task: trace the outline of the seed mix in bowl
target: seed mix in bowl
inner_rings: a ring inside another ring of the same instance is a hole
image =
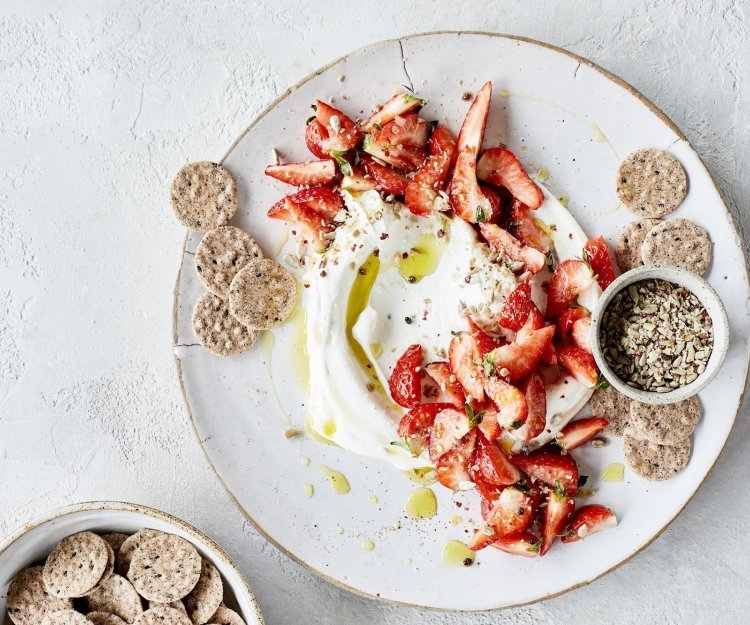
[[[697,297],[687,289],[671,282],[656,279],[641,281],[630,285],[615,295],[603,314],[600,338],[605,359],[618,377],[634,388],[660,393],[667,393],[691,383],[704,372],[713,348],[713,331],[711,318]]]

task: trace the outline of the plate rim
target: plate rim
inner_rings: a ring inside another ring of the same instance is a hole
[[[177,378],[190,425],[209,466],[238,509],[260,534],[286,556],[312,573],[337,587],[353,593],[358,596],[396,606],[410,607],[438,612],[492,612],[528,606],[557,597],[590,584],[619,568],[650,547],[687,507],[713,472],[726,447],[727,440],[733,431],[744,401],[750,375],[750,355],[745,365],[743,387],[732,423],[715,460],[698,486],[679,509],[645,544],[625,558],[599,574],[561,590],[529,601],[493,608],[474,608],[454,609],[437,607],[387,598],[372,594],[347,584],[319,570],[297,556],[271,537],[241,504],[213,462],[198,431],[183,378],[181,359],[174,353]],[[492,38],[500,38],[534,45],[560,53],[590,67],[635,97],[674,132],[680,140],[685,141],[700,163],[721,200],[729,218],[729,222],[739,244],[744,249],[744,240],[723,193],[714,177],[688,139],[675,123],[649,99],[622,78],[588,59],[558,46],[525,36],[472,30],[437,30],[417,33],[373,42],[350,51],[313,71],[283,91],[267,106],[255,116],[251,122],[232,143],[218,164],[223,164],[248,133],[271,111],[302,86],[330,68],[356,54],[397,43],[403,51],[403,41],[438,35],[474,35]],[[187,230],[183,238],[181,258],[173,293],[173,349],[178,343],[178,328],[180,285],[185,262],[187,243],[191,231]],[[746,282],[750,282],[747,256],[743,252],[743,265]]]

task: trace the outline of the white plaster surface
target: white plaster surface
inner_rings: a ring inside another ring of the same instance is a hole
[[[653,545],[604,579],[553,600],[504,612],[465,615],[404,609],[357,597],[316,578],[265,541],[235,508],[207,464],[186,419],[175,376],[171,347],[172,293],[184,231],[171,217],[165,192],[172,174],[187,160],[219,159],[233,140],[276,95],[318,67],[364,44],[415,32],[444,29],[487,30],[528,36],[559,45],[599,63],[637,87],[679,125],[714,175],[747,239],[750,229],[750,1],[550,1],[382,0],[377,3],[283,1],[22,1],[0,0],[0,535],[51,508],[81,500],[116,499],[147,503],[181,516],[216,538],[243,568],[255,588],[269,624],[513,624],[746,623],[750,600],[749,519],[750,507],[747,401],[718,465],[683,513]]]

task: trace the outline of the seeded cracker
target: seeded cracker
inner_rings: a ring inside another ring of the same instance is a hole
[[[105,612],[90,612],[85,615],[95,625],[126,625],[126,622],[118,616],[113,614],[109,614]]]
[[[636,267],[643,265],[642,254],[642,245],[647,233],[654,227],[663,222],[658,219],[642,219],[627,224],[624,228],[618,239],[615,251],[617,263],[622,272],[625,272]]]
[[[158,530],[147,528],[143,528],[125,540],[118,551],[116,560],[117,566],[117,572],[122,576],[127,576],[128,571],[135,549],[141,544],[147,540],[154,537],[166,534]]]
[[[623,442],[623,448],[626,461],[633,471],[647,480],[658,481],[669,479],[682,470],[688,463],[691,451],[691,443],[689,438],[681,441],[676,445],[661,445],[640,439],[631,435],[629,426],[625,431]]]
[[[642,246],[642,257],[644,264],[669,264],[684,268],[700,275],[704,275],[709,268],[712,258],[712,245],[707,232],[702,227],[687,219],[674,219],[662,223],[656,226],[647,233]]]
[[[192,318],[193,330],[197,339],[204,348],[217,355],[226,357],[240,354],[250,349],[257,338],[257,331],[246,326],[236,319],[230,312],[227,301],[207,291],[196,303]]]
[[[631,407],[630,431],[633,436],[655,443],[665,445],[677,445],[692,434],[700,418],[700,407],[697,397],[694,396],[688,399],[674,404],[658,405],[652,405],[633,401]]]
[[[100,536],[88,531],[84,531],[64,538],[52,551],[48,556],[43,571],[43,581],[48,592],[58,597],[81,597],[94,588],[104,573],[108,562],[109,546]]]
[[[210,619],[209,625],[245,625],[244,620],[234,611],[221,605]]]
[[[82,614],[72,609],[67,609],[49,613],[45,616],[40,625],[91,625],[91,622]]]
[[[206,233],[198,245],[195,255],[195,266],[199,278],[206,288],[213,293],[225,299],[227,298],[230,284],[232,280],[240,270],[253,260],[264,257],[257,243],[248,233],[238,228],[230,226],[223,226]]]
[[[115,554],[110,544],[105,541],[108,554],[107,557],[107,562],[104,573],[95,586],[84,595],[87,596],[98,590],[105,582],[111,578],[114,573],[115,559]]]
[[[594,392],[589,401],[593,416],[607,418],[608,422],[608,426],[603,430],[605,433],[617,436],[622,436],[625,428],[629,422],[631,410],[631,400],[611,386],[598,389]]]
[[[190,619],[183,613],[175,609],[164,606],[158,606],[145,611],[136,621],[135,625],[192,625]]]
[[[122,545],[129,537],[129,535],[124,533],[118,532],[110,532],[108,533],[101,534],[101,536],[112,548],[116,556],[117,555]]]
[[[268,329],[280,326],[286,321],[295,308],[297,297],[297,287],[295,279],[289,271],[271,259],[254,260],[238,273],[232,282],[229,292],[229,310],[238,320],[249,327],[259,329]]]
[[[196,549],[187,541],[175,535],[166,534],[147,540],[135,550],[128,573],[128,578],[141,596],[150,601],[161,603],[168,603],[185,596],[197,585],[201,572],[201,558]]]
[[[148,601],[147,603],[149,609],[155,607],[169,607],[177,610],[187,615],[187,611],[183,602],[183,601],[178,599],[172,602],[165,604]]]
[[[629,211],[641,217],[659,218],[667,215],[677,208],[687,194],[687,177],[682,165],[670,154],[662,150],[644,149],[628,155],[619,166],[616,189],[620,199]]]
[[[238,197],[236,184],[230,173],[223,166],[207,161],[186,164],[173,179],[171,187],[171,202],[174,213],[178,220],[190,229],[199,232],[205,232],[226,224],[236,211],[238,204]]]
[[[39,625],[46,613],[72,608],[73,604],[72,599],[64,598],[58,598],[48,593],[43,582],[43,566],[33,566],[18,572],[11,582],[8,590],[7,601],[7,608],[11,621],[16,625]]]
[[[121,575],[114,575],[99,588],[85,599],[88,611],[96,611],[114,614],[118,616],[128,623],[132,623],[143,611],[140,597],[131,583]]]
[[[187,613],[194,625],[201,625],[208,622],[209,618],[216,612],[223,599],[223,584],[219,573],[215,566],[206,559],[202,557],[200,578],[191,592],[185,597],[184,602]]]

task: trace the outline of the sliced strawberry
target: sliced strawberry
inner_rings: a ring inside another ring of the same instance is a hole
[[[477,93],[467,113],[460,131],[457,142],[457,151],[460,152],[467,148],[471,150],[475,156],[479,153],[482,143],[486,124],[489,111],[492,88],[492,83],[487,81]]]
[[[435,464],[436,474],[437,480],[443,485],[453,490],[458,490],[462,487],[462,483],[472,481],[468,469],[468,465],[473,455],[476,442],[476,435],[475,430],[472,430],[461,439],[451,450],[446,453],[441,455]]]
[[[489,186],[480,184],[479,187],[480,191],[489,202],[492,210],[491,222],[496,223],[502,219],[503,213],[503,201],[501,196],[497,189]]]
[[[428,446],[430,437],[430,431],[438,413],[447,408],[452,408],[452,404],[442,403],[427,403],[417,405],[411,409],[402,418],[398,427],[398,435],[405,439],[410,448],[418,455]]]
[[[514,432],[515,436],[524,441],[528,441],[538,436],[543,432],[546,425],[546,392],[543,378],[538,371],[534,371],[526,378],[521,386],[521,390],[524,394],[526,401],[528,415],[525,424]]]
[[[481,402],[484,398],[484,373],[480,366],[482,358],[475,340],[469,333],[461,333],[453,338],[449,347],[449,361],[451,368],[459,382],[465,391],[469,401],[474,400]]]
[[[531,282],[527,280],[518,284],[514,290],[505,299],[498,315],[498,322],[503,327],[517,332],[526,322],[532,309],[536,307],[531,297]]]
[[[463,409],[466,403],[466,399],[465,394],[461,385],[458,381],[450,366],[447,362],[431,362],[424,367],[428,375],[432,377],[439,387],[449,400],[456,408]]]
[[[325,152],[331,155],[343,153],[355,147],[361,138],[361,133],[355,122],[339,110],[319,100],[316,103],[316,118],[324,127],[327,133],[327,137],[321,141],[321,146]]]
[[[444,126],[437,126],[430,137],[430,155],[425,161],[407,187],[405,198],[406,205],[412,213],[419,215],[428,215],[437,210],[446,210],[450,207],[439,193],[447,178],[455,150],[455,142],[449,130]]]
[[[486,357],[492,361],[497,372],[507,378],[512,382],[517,381],[531,373],[536,367],[542,356],[551,344],[554,333],[554,326],[550,326],[535,330],[522,329],[523,340],[519,342],[517,338],[515,342],[495,349]],[[504,374],[503,369],[507,370],[507,375]]]
[[[552,248],[552,243],[550,238],[537,224],[532,216],[528,207],[519,200],[514,198],[511,205],[511,218],[514,225],[517,238],[525,245],[533,248],[545,255],[549,254]]]
[[[353,167],[351,175],[344,175],[341,180],[340,187],[343,190],[353,192],[361,192],[376,189],[376,182],[370,177],[366,177],[362,171]]]
[[[337,173],[336,167],[334,161],[330,159],[318,161],[311,161],[299,163],[292,163],[277,165],[270,165],[266,167],[265,174],[276,179],[291,185],[300,186],[304,186],[325,185],[331,183],[336,179]]]
[[[452,406],[449,408],[445,408],[436,415],[430,435],[429,453],[433,462],[455,447],[462,438],[469,432],[470,428],[469,420],[464,410],[457,410]]]
[[[562,311],[573,306],[578,295],[588,288],[595,281],[590,269],[583,261],[575,259],[568,259],[559,264],[555,269],[549,284],[546,316],[550,319],[557,317]]]
[[[568,527],[568,531],[563,535],[561,539],[563,543],[568,543],[577,541],[598,532],[613,528],[617,526],[617,518],[611,509],[599,504],[590,504],[582,507],[576,511]]]
[[[579,472],[575,459],[569,454],[564,455],[557,451],[542,448],[527,455],[520,454],[512,456],[512,462],[530,477],[537,479],[554,488],[558,480],[567,494],[573,496],[577,493]]]
[[[549,491],[544,517],[542,536],[543,541],[540,550],[540,556],[547,553],[558,536],[562,535],[570,519],[575,507],[575,502],[573,498],[559,492],[555,489]]]
[[[489,376],[485,382],[485,391],[488,397],[493,401],[497,408],[496,420],[499,426],[507,430],[513,430],[518,428],[526,421],[528,414],[527,402],[524,395],[519,389],[496,376]]]
[[[488,440],[492,441],[497,439],[501,435],[502,431],[501,425],[499,424],[497,411],[493,410],[486,410],[481,421],[478,426],[478,428]]]
[[[595,274],[598,283],[602,290],[606,289],[615,279],[614,269],[608,249],[608,247],[602,235],[597,238],[591,239],[584,245],[584,259],[587,260]]]
[[[402,116],[415,110],[423,106],[426,102],[410,93],[397,92],[375,113],[367,120],[362,125],[362,129],[366,132],[376,131],[382,128],[388,123],[393,120],[398,116]]]
[[[579,347],[589,353],[592,353],[591,342],[591,321],[590,317],[584,317],[577,320],[573,323],[571,335],[574,343]]]
[[[316,252],[322,252],[327,248],[330,242],[329,234],[335,229],[330,219],[311,207],[307,201],[297,202],[291,199],[293,196],[288,196],[285,200],[285,207],[283,210],[289,214],[290,218],[299,232],[296,232],[305,242],[310,244]]]
[[[365,152],[391,166],[406,172],[411,172],[420,168],[426,157],[426,153],[424,149],[411,146],[407,146],[388,144],[378,142],[373,135],[369,134],[365,136],[362,148]]]
[[[514,536],[503,537],[494,541],[491,546],[511,554],[526,557],[537,557],[540,553],[541,539],[527,531]]]
[[[410,181],[405,175],[386,165],[382,165],[366,154],[362,154],[361,159],[367,173],[377,189],[385,193],[399,196],[403,196]]]
[[[476,342],[481,356],[483,357],[497,347],[506,344],[504,340],[490,336],[476,324],[470,316],[466,316],[469,332]]]
[[[480,179],[498,187],[506,187],[514,197],[531,209],[538,209],[545,199],[541,190],[528,175],[521,164],[513,153],[505,147],[494,147],[485,151],[477,164],[477,174]]]
[[[584,318],[588,318],[590,314],[588,310],[582,307],[574,307],[563,310],[556,322],[556,335],[557,339],[563,342],[568,342],[572,335],[574,322]]]
[[[292,221],[292,216],[288,209],[287,204],[287,196],[278,201],[268,210],[267,214],[270,218],[282,220],[290,222]]]
[[[546,260],[545,255],[533,248],[524,245],[509,233],[498,226],[490,223],[480,223],[480,230],[485,239],[493,250],[504,253],[511,261],[515,262],[522,263],[526,270],[532,274],[538,273],[546,265]]]
[[[458,155],[449,188],[449,193],[451,205],[458,216],[470,223],[479,223],[488,222],[493,219],[492,205],[490,201],[482,192],[477,181],[475,168],[476,164],[476,154],[469,148],[464,148]]]
[[[575,379],[580,383],[589,388],[593,388],[597,384],[599,377],[599,372],[595,361],[592,355],[584,350],[577,346],[566,346],[558,349],[558,356],[560,363],[570,374]]]
[[[521,479],[521,474],[518,468],[512,464],[508,457],[500,447],[494,442],[488,441],[481,433],[477,438],[477,444],[474,461],[475,468],[484,479],[488,483],[494,486],[502,486],[514,484]]]
[[[420,344],[414,344],[407,348],[395,364],[389,380],[390,393],[394,401],[405,408],[412,408],[421,401],[421,386],[420,382],[423,350]]]
[[[517,333],[514,341],[521,343],[528,339],[533,331],[541,329],[545,327],[545,321],[539,310],[534,305],[531,309],[528,317],[525,323]]]
[[[608,424],[608,419],[601,417],[591,417],[576,420],[567,424],[556,436],[556,442],[562,449],[568,452],[586,443],[604,429]]]
[[[495,538],[507,537],[524,531],[531,524],[533,517],[533,501],[531,497],[517,488],[511,486],[504,489],[485,517],[485,521],[495,530]]]
[[[307,126],[305,133],[305,142],[310,152],[319,158],[323,159],[330,157],[323,147],[323,143],[328,137],[328,133],[325,127],[317,118],[313,118]]]
[[[427,121],[415,114],[402,115],[397,116],[391,121],[384,125],[381,130],[377,132],[375,136],[378,143],[385,144],[400,145],[424,148],[428,143],[429,127]]]
[[[477,529],[467,543],[467,548],[472,551],[478,551],[492,545],[495,540],[495,531],[491,528]]]

